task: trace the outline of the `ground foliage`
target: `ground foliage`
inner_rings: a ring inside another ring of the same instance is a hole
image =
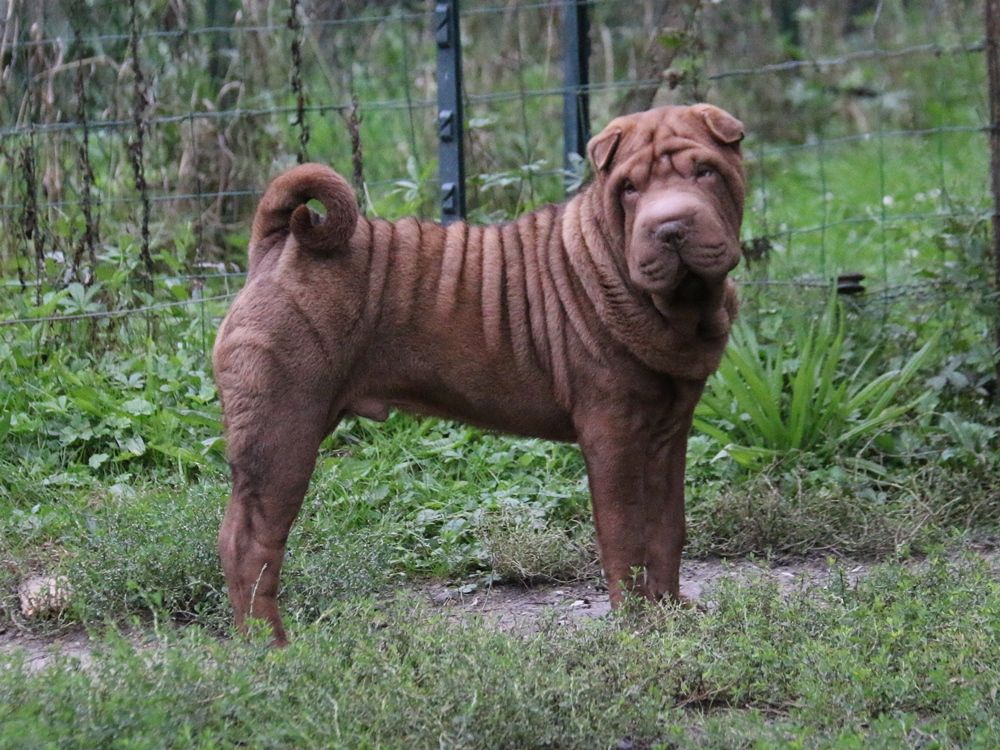
[[[645,607],[571,630],[544,628],[533,635],[504,634],[478,623],[445,621],[405,595],[378,603],[368,598],[341,598],[284,651],[268,650],[264,639],[224,643],[199,628],[160,628],[140,645],[112,633],[85,670],[64,660],[32,675],[16,657],[5,657],[0,674],[0,742],[7,748],[125,746],[151,747],[585,747],[882,746],[989,747],[997,739],[1000,594],[995,571],[981,560],[933,558],[913,567],[886,564],[858,585],[841,584],[782,597],[776,588],[754,583],[724,585],[711,612]]]

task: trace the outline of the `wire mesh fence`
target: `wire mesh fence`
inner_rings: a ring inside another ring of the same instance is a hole
[[[120,315],[120,308],[153,310],[223,301],[238,287],[252,210],[269,176],[303,159],[328,162],[353,180],[367,213],[388,216],[439,214],[436,10],[430,3],[345,0],[128,0],[9,0],[0,3],[0,270],[5,288],[27,296],[0,324]],[[980,2],[861,0],[815,7],[795,2],[519,1],[486,0],[461,3],[465,168],[469,219],[480,222],[502,219],[564,196],[565,188],[582,177],[582,162],[564,163],[563,108],[566,93],[585,89],[593,131],[618,114],[657,104],[709,100],[737,114],[748,127],[744,146],[750,183],[744,232],[747,263],[739,271],[746,288],[827,287],[830,278],[845,277],[845,291],[866,290],[884,300],[972,287],[989,296],[988,99]],[[583,7],[589,18],[589,76],[566,83],[562,18],[570,5]],[[130,295],[89,294],[108,279],[126,279]],[[73,285],[74,295],[48,307],[45,293]]]

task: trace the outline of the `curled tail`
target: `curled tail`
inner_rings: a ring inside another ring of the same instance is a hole
[[[347,245],[354,231],[358,218],[358,209],[353,190],[341,176],[324,164],[306,163],[289,169],[271,182],[259,204],[253,222],[250,247],[252,256],[260,242],[275,233],[285,230],[289,231],[302,250],[319,254],[330,254]],[[316,200],[324,206],[326,215],[321,217],[306,205],[309,200]]]

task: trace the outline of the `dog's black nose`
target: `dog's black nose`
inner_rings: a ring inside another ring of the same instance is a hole
[[[657,241],[669,248],[676,248],[683,244],[685,240],[687,232],[687,223],[682,220],[670,220],[662,223],[654,229],[653,234]]]

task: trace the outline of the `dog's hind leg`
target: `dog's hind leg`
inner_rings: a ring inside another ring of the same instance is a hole
[[[304,417],[315,411],[309,405],[287,402],[269,405],[268,414],[254,414],[254,421],[261,425],[253,431],[230,428],[228,448],[233,482],[232,494],[219,534],[219,551],[238,630],[245,630],[247,617],[261,618],[271,625],[275,645],[283,645],[287,640],[276,602],[280,573],[290,528],[300,509],[315,463],[319,444],[328,430]]]

